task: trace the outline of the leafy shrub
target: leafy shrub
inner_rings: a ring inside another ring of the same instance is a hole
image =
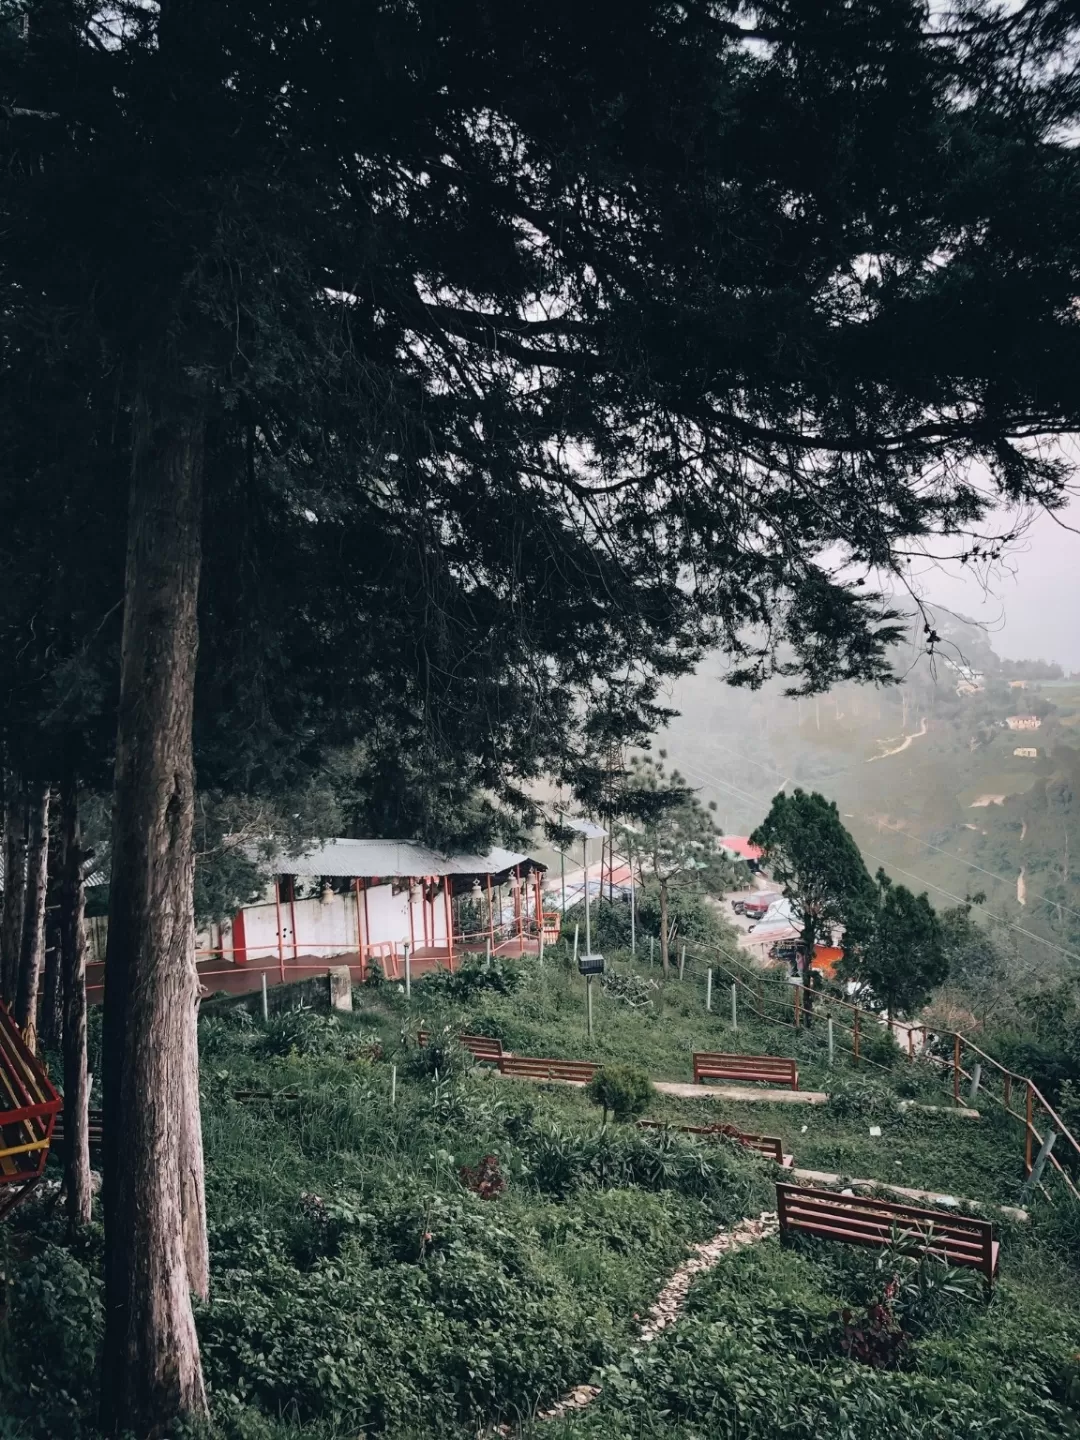
[[[460,1167],[458,1173],[463,1185],[482,1199],[495,1199],[506,1190],[506,1182],[499,1165],[498,1157],[493,1154],[483,1156],[476,1166],[464,1165]]]
[[[97,1393],[97,1349],[102,1331],[103,1313],[98,1266],[89,1255],[85,1261],[62,1246],[48,1242],[14,1268],[5,1259],[2,1268],[6,1320],[0,1333],[0,1436],[39,1436],[46,1440],[61,1436],[76,1440],[94,1433],[92,1423]],[[90,1249],[95,1249],[100,1236],[94,1232]]]
[[[868,1119],[885,1118],[893,1114],[896,1108],[896,1100],[893,1093],[879,1081],[865,1077],[854,1077],[839,1080],[832,1086],[826,1106],[828,1113],[839,1118],[864,1118]]]
[[[625,974],[608,968],[603,975],[601,981],[604,998],[615,1001],[633,1009],[640,1009],[652,1004],[659,988],[658,981],[631,973]]]
[[[864,1015],[860,1027],[860,1059],[872,1065],[892,1069],[902,1056],[894,1035],[888,1027],[877,1022]]]
[[[507,996],[518,989],[522,979],[520,970],[494,958],[489,966],[480,960],[466,962],[454,973],[440,970],[429,973],[416,982],[416,987],[427,997],[442,997],[457,1002],[468,1003],[487,991]]]
[[[309,1057],[322,1056],[350,1060],[371,1058],[373,1046],[378,1044],[377,1037],[360,1032],[344,1024],[337,1016],[323,1014],[310,1009],[298,1009],[271,1017],[266,1029],[257,1035],[252,1048],[256,1055],[262,1057]]]
[[[613,1064],[607,1064],[598,1069],[588,1084],[585,1092],[592,1103],[601,1107],[605,1124],[610,1111],[616,1120],[626,1121],[644,1113],[652,1094],[651,1082],[646,1072],[633,1066]]]

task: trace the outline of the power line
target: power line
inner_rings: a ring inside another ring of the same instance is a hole
[[[1068,958],[1080,961],[1080,955],[1042,937],[1037,934],[1002,917],[994,915],[987,906],[978,905],[964,897],[958,896],[912,872],[907,871],[880,856],[864,850],[865,855],[883,865],[888,865],[899,873],[933,890],[962,905],[970,904],[990,915],[992,919],[1052,950]]]
[[[1012,883],[1010,878],[985,868],[955,852],[949,851],[942,847],[898,827],[885,824],[884,828],[893,833],[900,834],[927,848],[937,851],[959,862],[969,868],[1008,884]],[[1041,893],[1031,891],[1033,898],[1058,907],[1080,919],[1080,912],[1062,902],[1053,901]],[[874,823],[869,817],[862,817],[869,823]]]

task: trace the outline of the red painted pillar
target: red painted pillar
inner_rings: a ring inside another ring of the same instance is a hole
[[[452,895],[452,883],[451,878],[448,874],[444,880],[444,897],[445,901],[449,972],[453,974],[453,918]]]

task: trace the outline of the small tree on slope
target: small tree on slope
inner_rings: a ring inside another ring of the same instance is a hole
[[[764,862],[798,916],[803,946],[801,965],[806,978],[818,943],[831,943],[837,929],[842,927],[850,944],[866,938],[875,908],[875,887],[854,840],[842,824],[835,804],[816,792],[809,793],[797,788],[790,796],[780,791],[774,798],[769,813],[749,838],[764,850]]]
[[[904,885],[895,885],[881,869],[877,872],[878,906],[871,935],[865,946],[845,957],[845,969],[865,983],[884,1007],[888,1017],[910,1016],[926,1003],[932,991],[946,979],[949,968],[944,929],[925,892],[917,896]]]

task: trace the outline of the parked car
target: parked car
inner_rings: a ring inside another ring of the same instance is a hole
[[[747,917],[757,921],[764,918],[772,904],[779,900],[781,896],[770,894],[760,894],[744,901],[741,913]]]

